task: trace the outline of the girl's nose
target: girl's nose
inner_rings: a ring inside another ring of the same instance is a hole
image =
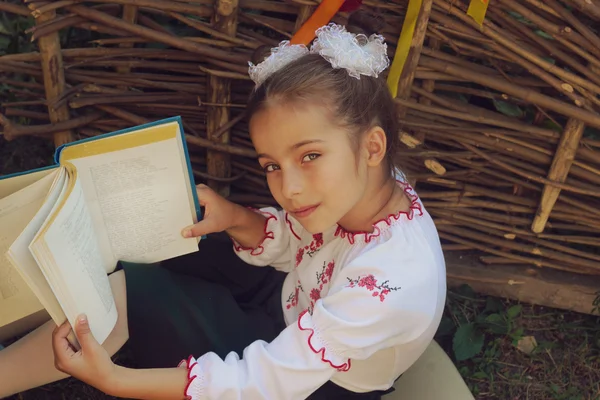
[[[300,171],[292,170],[288,170],[283,173],[282,192],[283,196],[289,199],[294,197],[302,192],[303,184],[303,179],[302,175]]]

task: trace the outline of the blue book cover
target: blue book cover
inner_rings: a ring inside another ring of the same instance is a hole
[[[56,150],[54,156],[54,164],[39,168],[21,172],[0,176],[0,180],[9,179],[14,177],[56,168],[60,167],[61,161],[61,155],[66,148],[90,142],[101,140],[106,138],[142,130],[152,127],[168,124],[174,122],[178,124],[178,132],[181,137],[181,141],[183,145],[188,173],[198,221],[202,219],[202,215],[200,206],[195,188],[196,184],[194,178],[183,126],[180,115],[170,118],[159,120],[145,124],[140,125],[121,130],[100,135],[72,142],[59,146]]]

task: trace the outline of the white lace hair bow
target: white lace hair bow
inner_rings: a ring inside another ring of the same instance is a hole
[[[293,45],[288,41],[282,41],[278,47],[272,49],[271,55],[262,62],[256,65],[249,61],[249,75],[258,87],[271,75],[293,61],[307,54],[319,54],[332,64],[332,68],[345,68],[350,76],[359,79],[361,75],[376,77],[390,65],[387,53],[387,46],[382,35],[373,34],[369,37],[363,34],[354,34],[349,32],[342,26],[332,23],[317,30],[315,39],[310,49],[303,45]]]

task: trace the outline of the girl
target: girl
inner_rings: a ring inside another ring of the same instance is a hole
[[[93,339],[84,315],[74,328],[83,348],[75,353],[66,340],[71,328],[67,323],[55,329],[50,347],[51,322],[0,353],[0,397],[65,377],[58,369],[116,397],[155,399],[378,399],[425,350],[437,330],[445,300],[445,265],[435,225],[411,187],[401,179],[394,160],[399,128],[393,100],[380,74],[389,64],[382,36],[354,35],[341,26],[330,25],[319,30],[311,49],[283,42],[264,62],[250,67],[250,74],[257,85],[249,101],[250,135],[271,192],[281,209],[249,210],[229,202],[205,186],[198,186],[198,194],[206,213],[203,221],[182,231],[185,238],[210,234],[195,255],[174,259],[157,266],[122,264],[123,269],[110,276],[120,315],[118,325],[102,347]],[[110,358],[128,339],[140,370],[116,366]],[[225,232],[233,241],[233,248],[220,240],[216,232]],[[195,354],[178,365],[178,360],[189,354]]]

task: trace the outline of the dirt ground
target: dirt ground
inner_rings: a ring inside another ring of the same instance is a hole
[[[496,399],[503,400],[600,400],[600,321],[598,317],[527,305],[474,294],[469,287],[449,291],[446,312],[436,339],[447,351],[478,400]],[[53,147],[49,141],[37,138],[25,138],[8,143],[0,136],[0,175],[22,171],[47,165],[51,162]],[[40,400],[49,399],[98,400],[111,398],[73,379],[70,379],[13,396],[8,400]],[[136,365],[127,352],[127,345],[115,358],[116,362],[126,365]],[[518,347],[524,348],[523,343],[533,343],[533,337],[537,346],[530,352],[520,351]]]

